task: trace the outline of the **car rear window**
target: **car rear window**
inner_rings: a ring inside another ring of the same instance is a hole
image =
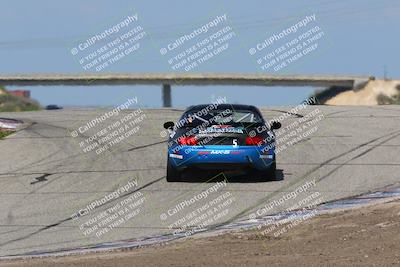
[[[200,110],[191,110],[183,114],[183,115],[178,123],[178,127],[186,127],[204,125],[206,126],[211,125],[219,125],[224,124],[229,125],[256,124],[263,123],[263,120],[259,113],[251,110],[245,110],[223,109],[217,109],[208,111]]]

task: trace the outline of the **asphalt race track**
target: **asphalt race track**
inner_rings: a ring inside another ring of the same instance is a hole
[[[159,216],[184,201],[217,184],[213,181],[206,183],[199,178],[204,174],[194,173],[183,182],[167,183],[165,179],[166,167],[166,138],[161,136],[162,124],[168,120],[176,121],[183,110],[169,109],[147,109],[142,111],[146,116],[137,132],[125,139],[112,149],[98,155],[92,151],[84,154],[79,143],[104,127],[90,129],[86,136],[71,137],[71,131],[105,113],[107,109],[70,109],[61,110],[13,113],[2,113],[0,117],[21,119],[28,124],[26,128],[0,141],[0,256],[17,255],[37,251],[47,251],[73,248],[97,243],[172,233],[168,226],[181,217],[204,204],[205,198],[162,220]],[[268,182],[233,174],[224,174],[228,183],[213,193],[213,197],[228,192],[233,201],[227,204],[227,212],[214,219],[212,226],[248,217],[274,199],[278,199],[314,179],[318,183],[303,194],[308,195],[315,190],[326,201],[357,195],[399,182],[400,164],[400,106],[354,107],[311,106],[291,115],[282,122],[283,127],[290,125],[315,109],[319,109],[325,117],[317,123],[319,129],[277,155],[277,169],[281,180]],[[134,194],[133,191],[98,207],[86,216],[74,220],[70,217],[82,208],[136,179],[138,183],[134,190],[146,198],[138,214],[98,237],[93,233],[85,236],[80,227],[84,222]],[[268,119],[280,116],[291,108],[285,107],[262,108],[263,115]],[[271,209],[266,214],[275,213],[296,203],[301,198],[297,197]],[[105,124],[110,125],[133,110],[125,110],[120,114],[107,120]]]

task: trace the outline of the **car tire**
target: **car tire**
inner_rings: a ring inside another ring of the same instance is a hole
[[[170,162],[170,160],[168,157],[167,164],[167,173],[166,178],[167,182],[176,182],[181,180],[181,174],[175,167],[174,168]]]
[[[278,179],[277,180],[276,169],[276,161],[274,160],[270,167],[266,172],[267,179],[271,181],[277,181]]]
[[[258,171],[259,177],[262,181],[278,181],[278,178],[276,174],[276,161],[274,160],[270,167],[266,170],[262,171]]]

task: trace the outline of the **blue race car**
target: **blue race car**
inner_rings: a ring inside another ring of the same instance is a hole
[[[166,180],[170,182],[181,180],[182,172],[191,169],[225,170],[240,169],[248,173],[254,173],[264,179],[276,180],[275,134],[273,130],[281,128],[281,124],[276,121],[267,124],[257,108],[249,105],[227,104],[212,104],[208,105],[198,105],[189,107],[175,125],[172,121],[164,123],[164,128],[170,132],[169,141]]]

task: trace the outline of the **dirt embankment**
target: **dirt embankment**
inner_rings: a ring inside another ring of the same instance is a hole
[[[40,104],[36,101],[32,99],[22,97],[9,94],[5,90],[0,88],[0,112],[10,112],[29,111],[33,111],[40,110],[41,108]]]
[[[304,222],[280,236],[276,237],[271,234],[263,234],[258,230],[230,234],[214,237],[190,239],[182,242],[177,242],[167,245],[115,252],[63,257],[28,260],[21,260],[0,264],[6,266],[44,266],[186,266],[364,266],[400,266],[400,200],[387,203],[337,213],[322,215]]]
[[[327,100],[325,104],[330,105],[379,105],[379,96],[394,97],[400,94],[400,80],[370,80],[365,87],[360,90],[355,91],[351,90],[343,92]]]

